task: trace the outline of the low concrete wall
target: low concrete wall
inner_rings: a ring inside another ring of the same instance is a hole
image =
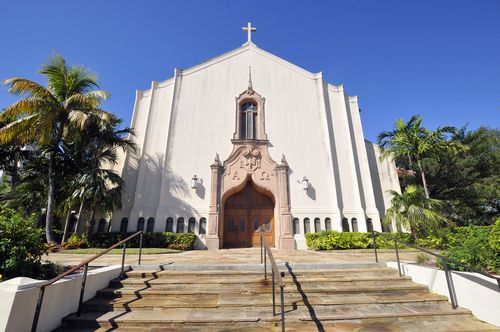
[[[495,280],[476,273],[452,271],[452,278],[455,289],[458,305],[471,311],[478,318],[486,322],[500,327],[500,291]],[[403,263],[401,264],[404,275],[411,277],[414,282],[428,286],[430,291],[446,296],[450,299],[444,271],[436,268],[420,266],[413,264]],[[387,266],[397,269],[397,262],[386,262]]]
[[[38,297],[40,290],[40,285],[45,282],[29,278],[19,277],[0,283],[0,331],[12,332],[23,331],[30,331]],[[83,274],[76,274],[67,277],[47,287],[45,293],[37,331],[51,331],[61,325],[62,319],[68,315],[77,311]],[[96,291],[108,286],[110,281],[119,276],[121,267],[120,264],[88,271],[84,296],[84,302],[96,296]],[[127,264],[126,271],[130,268]]]

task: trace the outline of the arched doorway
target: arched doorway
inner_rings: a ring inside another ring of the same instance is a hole
[[[274,208],[275,204],[273,198],[263,193],[259,192],[254,183],[250,179],[242,190],[227,199],[224,205],[224,220],[223,243],[224,248],[236,248],[258,246],[260,245],[260,235],[258,230],[261,225],[264,226],[266,242],[271,246],[274,246],[275,233],[274,216]]]

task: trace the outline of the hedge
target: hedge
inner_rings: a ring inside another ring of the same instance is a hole
[[[167,248],[185,250],[192,250],[196,237],[196,235],[192,233],[181,233],[160,232],[156,233],[143,233],[143,248]],[[88,238],[88,246],[98,248],[107,248],[130,236],[135,233],[128,233],[110,232],[108,233],[93,233]],[[139,248],[140,237],[138,236],[127,242],[127,247],[134,248]]]
[[[385,233],[377,236],[377,248],[394,248],[394,237],[398,237],[401,241],[413,244],[422,247],[432,249],[444,250],[462,243],[469,238],[480,238],[489,243],[496,243],[497,239],[496,234],[492,233],[496,237],[492,240],[489,236],[493,226],[471,226],[467,227],[444,228],[436,231],[424,237],[418,239],[414,242],[409,233]],[[324,250],[359,249],[373,248],[373,239],[371,233],[346,232],[327,231],[323,231],[319,233],[308,233],[305,235],[307,247],[312,250]],[[500,230],[500,226],[495,226],[499,228],[498,233]]]
[[[305,235],[307,247],[312,250],[331,250],[354,249],[362,249],[373,248],[373,237],[371,233],[347,232],[327,231],[323,231],[319,233],[308,233]],[[383,233],[385,235],[377,236],[377,248],[394,248],[394,237],[397,236],[402,242],[410,242],[411,238],[410,234],[404,233]]]
[[[441,229],[421,238],[417,238],[415,245],[426,248],[441,250],[441,255],[449,258],[479,270],[487,270],[493,272],[500,272],[500,253],[497,248],[500,243],[500,220],[493,226],[475,226],[448,228]],[[354,249],[362,249],[373,248],[373,237],[371,233],[344,232],[328,231],[323,231],[319,233],[308,233],[305,235],[307,247],[312,250],[331,250]],[[377,236],[377,248],[394,248],[394,236],[402,241],[408,243],[413,243],[412,237],[407,233],[384,233],[381,235]],[[458,265],[450,265],[450,268],[456,270],[464,270]],[[437,264],[442,267],[444,266],[442,261],[438,260]]]

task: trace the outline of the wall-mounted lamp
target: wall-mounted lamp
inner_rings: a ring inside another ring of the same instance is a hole
[[[202,179],[199,179],[196,174],[195,174],[191,180],[191,187],[192,189],[196,189],[198,188],[198,184],[202,184],[203,183]]]
[[[308,190],[309,186],[310,188],[310,183],[306,176],[304,176],[301,182],[302,184],[303,191],[304,190]]]

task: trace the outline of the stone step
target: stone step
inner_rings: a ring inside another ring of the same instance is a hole
[[[98,291],[97,295],[102,297],[117,296],[139,294],[142,296],[148,296],[198,294],[252,294],[271,293],[272,289],[269,280],[258,284],[171,284],[143,285],[127,285],[121,288],[115,288],[109,287]],[[339,283],[301,284],[302,291],[308,293],[365,293],[396,290],[427,290],[426,286],[413,283],[408,280],[398,280],[387,283],[379,281],[344,283]],[[297,288],[293,283],[284,287],[285,293],[297,293]]]
[[[157,297],[141,297],[141,295],[127,295],[117,298],[108,298],[98,297],[90,300],[84,304],[84,310],[89,311],[128,310],[154,310],[158,308],[196,308],[239,307],[251,306],[258,307],[272,306],[272,294],[194,294],[192,295],[176,295]],[[446,297],[430,293],[426,291],[390,291],[385,292],[362,294],[316,294],[308,295],[305,301],[303,297],[298,293],[285,294],[285,305],[304,306],[306,301],[309,305],[328,305],[351,304],[379,303],[381,304],[415,302],[436,301],[447,301]],[[279,304],[279,293],[276,293],[276,300]]]
[[[467,332],[474,331],[478,332],[487,331],[499,331],[495,327],[476,320],[471,319],[466,316],[457,315],[453,316],[436,316],[414,317],[387,318],[383,320],[377,319],[348,320],[332,321],[323,321],[319,323],[312,321],[302,321],[285,319],[286,329],[287,332],[318,332],[320,326],[325,331],[397,331],[420,332],[424,331],[443,332],[454,331]],[[201,332],[227,332],[227,330],[241,332],[276,332],[281,331],[281,322],[271,322],[260,321],[256,322],[220,323],[165,323],[161,327],[139,326],[128,327],[121,323],[119,328],[112,331],[131,332],[178,332],[182,331]],[[110,332],[109,327],[92,327],[88,328],[74,327],[69,328],[64,326],[56,330],[56,332],[63,332],[67,331],[76,332]]]
[[[265,322],[279,322],[280,316],[273,316],[271,308],[239,307],[226,307],[222,308],[205,308],[201,310],[194,308],[175,308],[135,311],[84,312],[79,318],[72,314],[63,321],[66,328],[77,327],[119,327],[123,326],[130,327],[163,327],[167,324],[176,323],[188,324],[195,323],[214,323],[219,324],[224,323],[229,324],[242,322],[246,323]],[[294,307],[290,306],[286,307],[286,321],[290,322],[318,320],[322,322],[329,321],[362,320],[370,319],[380,320],[381,322],[408,317],[420,318],[442,316],[470,316],[470,312],[463,309],[452,309],[448,303],[438,302],[418,302],[414,303],[380,304],[348,304],[310,307],[302,306]],[[314,311],[313,315],[310,310]]]
[[[133,270],[126,272],[126,276],[130,278],[148,278],[155,277],[159,278],[166,277],[178,276],[182,277],[188,275],[199,276],[197,275],[212,276],[237,276],[260,275],[264,274],[263,266],[259,266],[259,268],[255,270],[226,270],[222,269],[214,270]],[[330,276],[361,275],[366,273],[371,274],[385,274],[396,275],[399,273],[395,269],[384,267],[373,267],[369,268],[356,268],[334,269],[293,269],[292,272],[298,277],[314,275],[319,276],[321,275]],[[288,269],[281,267],[279,270],[288,274]],[[268,270],[270,272],[270,266]]]
[[[240,276],[223,276],[219,277],[199,276],[194,276],[187,275],[177,278],[129,278],[121,280],[117,279],[111,281],[110,286],[134,285],[143,284],[155,285],[168,284],[243,284],[262,283],[264,279],[264,275]],[[295,280],[299,280],[301,284],[310,283],[346,283],[367,282],[376,281],[389,282],[403,280],[411,280],[411,278],[406,276],[402,277],[398,275],[380,275],[375,274],[371,275],[351,276],[311,276],[294,278],[286,274],[283,280],[288,284],[293,284]],[[268,275],[269,280],[272,275]]]

